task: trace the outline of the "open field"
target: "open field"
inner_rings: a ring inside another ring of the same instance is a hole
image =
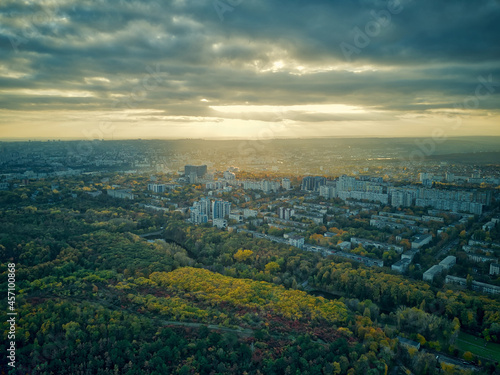
[[[465,351],[469,351],[475,355],[495,361],[500,362],[500,344],[491,343],[487,343],[484,339],[475,337],[475,336],[461,332],[460,333],[454,345],[461,350]]]

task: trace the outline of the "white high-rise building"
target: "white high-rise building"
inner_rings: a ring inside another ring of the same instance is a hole
[[[216,200],[212,202],[212,218],[215,219],[222,219],[229,216],[229,215],[231,211],[231,204],[232,203],[221,200]]]
[[[151,183],[149,184],[148,185],[148,189],[149,191],[153,191],[155,193],[161,193],[165,192],[166,187],[165,184],[161,184]]]
[[[319,195],[327,199],[335,198],[337,196],[336,187],[333,185],[324,185],[319,187]]]

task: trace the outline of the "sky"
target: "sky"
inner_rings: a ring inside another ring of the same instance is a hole
[[[147,1],[125,0],[2,0],[0,4],[0,139],[66,139],[241,138],[262,139],[292,137],[446,137],[500,134],[500,0],[287,0],[167,0]]]

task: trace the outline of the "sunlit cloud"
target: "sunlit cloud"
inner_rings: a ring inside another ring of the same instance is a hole
[[[4,90],[0,89],[0,93],[7,94],[22,95],[45,96],[52,96],[72,98],[76,98],[81,97],[81,98],[90,97],[94,96],[94,93],[89,91],[74,91],[68,90],[46,89],[28,89],[8,90],[10,89]]]
[[[21,1],[8,0],[0,2],[0,124],[3,136],[69,137],[82,138],[104,119],[116,125],[112,137],[258,137],[262,132],[276,137],[313,136],[430,136],[433,128],[450,127],[450,116],[460,117],[461,125],[453,134],[500,135],[500,88],[500,52],[498,45],[500,5],[497,1],[443,3],[430,0],[405,3],[405,10],[393,16],[381,32],[365,40],[348,61],[339,45],[344,42],[356,46],[352,31],[373,21],[372,11],[382,9],[383,2],[372,0],[357,2],[271,2],[260,0],[245,2],[227,14],[222,23],[211,2],[189,2],[182,0],[169,2],[66,0]],[[478,90],[478,84],[491,76],[492,81]]]
[[[351,114],[360,113],[366,113],[365,109],[355,106],[340,104],[322,104],[318,105],[302,105],[280,106],[258,105],[243,105],[221,106],[209,106],[214,110],[227,113],[267,113],[288,112],[292,111],[296,112],[315,113]]]

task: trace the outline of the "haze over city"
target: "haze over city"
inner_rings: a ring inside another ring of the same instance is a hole
[[[56,1],[1,1],[0,15],[0,138],[7,139],[261,138],[336,137],[429,137],[437,131],[448,136],[500,135],[500,103],[499,99],[500,53],[498,46],[500,6],[499,1],[341,1],[276,1],[250,0],[226,2],[220,1]]]

